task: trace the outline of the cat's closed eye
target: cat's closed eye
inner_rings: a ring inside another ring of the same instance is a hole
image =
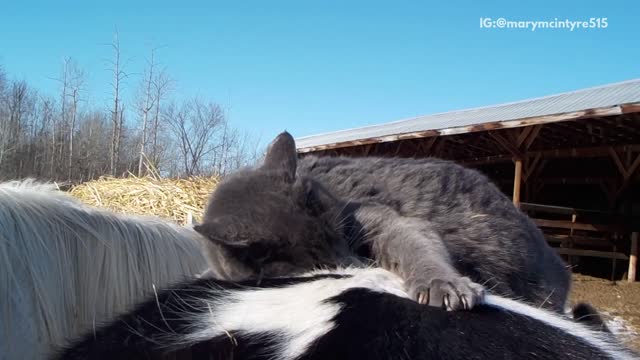
[[[247,251],[247,255],[252,261],[257,262],[263,262],[270,257],[272,253],[272,249],[264,245],[264,241],[262,239],[261,241],[250,245]]]

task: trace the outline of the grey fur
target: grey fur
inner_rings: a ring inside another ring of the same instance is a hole
[[[406,282],[411,295],[421,302],[453,309],[473,307],[483,296],[482,284],[495,293],[516,298],[563,312],[571,279],[562,261],[547,244],[540,231],[525,214],[521,213],[484,175],[451,162],[430,158],[425,159],[320,157],[309,156],[296,161],[295,141],[287,132],[279,135],[270,146],[262,166],[240,171],[226,178],[212,194],[203,223],[195,229],[211,240],[206,245],[211,265],[219,276],[233,280],[298,273],[314,268],[353,264],[364,258],[375,260],[385,268],[397,272]]]

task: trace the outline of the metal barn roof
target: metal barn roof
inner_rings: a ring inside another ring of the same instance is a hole
[[[310,152],[335,148],[393,141],[404,139],[456,134],[495,129],[524,126],[592,117],[616,115],[628,112],[640,112],[640,78],[627,81],[548,96],[492,106],[422,116],[388,123],[297,138],[296,142],[299,152]]]

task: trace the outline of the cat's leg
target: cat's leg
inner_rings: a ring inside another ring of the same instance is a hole
[[[463,276],[451,265],[450,256],[440,236],[434,232],[426,221],[418,218],[404,217],[391,208],[383,205],[365,205],[355,211],[355,219],[362,228],[364,241],[368,242],[374,258],[385,268],[399,274],[404,280],[409,294],[420,303],[447,308],[448,310],[469,309],[482,300],[484,295],[484,287]]]

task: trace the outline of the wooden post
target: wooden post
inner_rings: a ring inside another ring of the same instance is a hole
[[[570,235],[568,239],[567,238],[568,246],[568,247],[572,249],[573,247],[573,240],[574,230],[573,225],[570,230]],[[569,265],[573,267],[574,263],[574,257],[570,255],[569,254],[567,259],[569,264]],[[577,219],[577,215],[574,211],[574,214],[572,214],[572,218],[571,220],[572,224],[575,224]]]
[[[638,246],[638,232],[633,232],[631,236],[631,245],[629,261],[628,278],[628,282],[634,282],[636,279],[636,268],[637,264]]]
[[[513,202],[515,206],[519,208],[520,206],[520,194],[522,174],[522,160],[520,159],[515,159],[515,174],[514,178],[513,197]]]
[[[615,278],[616,266],[617,262],[615,257],[613,257],[612,260],[612,267],[611,280],[615,285],[616,281]],[[614,242],[612,254],[613,253],[617,253],[617,246]],[[617,241],[617,234],[614,234],[616,240],[614,241]]]

